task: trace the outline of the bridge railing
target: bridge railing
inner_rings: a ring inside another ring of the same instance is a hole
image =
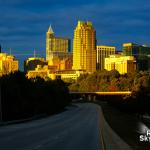
[[[95,92],[87,92],[89,91],[85,92],[71,92],[70,90],[70,94],[90,94],[103,95],[130,95],[133,93],[130,91],[122,91],[108,92],[97,92],[99,91]]]

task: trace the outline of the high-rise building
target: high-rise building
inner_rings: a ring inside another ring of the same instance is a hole
[[[137,69],[140,70],[146,70],[150,69],[149,67],[150,59],[148,56],[150,55],[150,47],[149,47],[145,45],[140,45],[133,43],[124,43],[123,46],[123,54],[126,56],[134,56],[136,58],[137,64]]]
[[[54,55],[52,54],[56,52],[61,54],[60,55],[62,54],[60,53],[66,53],[70,52],[70,39],[67,38],[55,37],[55,35],[51,26],[50,26],[46,34],[46,60],[50,60],[51,59],[51,55]]]
[[[89,73],[95,72],[96,70],[96,32],[92,24],[92,22],[88,22],[78,21],[78,23],[76,29],[74,31],[73,49],[73,69],[76,70],[84,70]]]
[[[135,58],[141,57],[145,55],[150,55],[150,47],[149,47],[145,45],[140,45],[133,43],[124,43],[123,46],[123,51],[124,55],[128,56],[132,56],[137,57]]]
[[[104,68],[109,71],[113,70],[117,70],[120,74],[126,74],[124,73],[132,72],[136,70],[136,61],[134,56],[124,56],[117,54],[115,55],[110,55],[109,58],[105,58],[105,66]]]
[[[99,45],[97,47],[97,70],[103,70],[104,68],[105,57],[106,58],[110,56],[108,55],[114,55],[116,51],[116,47],[109,46]]]
[[[16,60],[14,56],[10,55],[8,55],[5,53],[0,53],[0,76],[4,74],[8,74],[12,72],[18,71],[19,67],[19,63],[18,60]]]

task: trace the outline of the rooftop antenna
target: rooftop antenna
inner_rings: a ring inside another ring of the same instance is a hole
[[[34,48],[34,59],[36,56],[36,50]]]

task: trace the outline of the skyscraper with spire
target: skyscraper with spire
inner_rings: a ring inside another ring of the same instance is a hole
[[[46,34],[46,60],[50,60],[54,55],[63,55],[69,52],[70,52],[70,39],[66,38],[59,37],[55,37],[55,34],[51,26],[52,25],[50,25]]]
[[[92,24],[92,22],[88,22],[78,21],[78,23],[76,29],[74,31],[73,49],[73,69],[76,70],[84,70],[88,73],[92,73],[96,71],[96,32]]]

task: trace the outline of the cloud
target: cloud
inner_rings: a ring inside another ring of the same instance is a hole
[[[97,32],[98,43],[104,43],[117,45],[121,45],[126,39],[133,40],[141,42],[150,42],[149,38],[150,32],[148,28],[150,24],[149,22],[150,16],[149,12],[150,6],[150,2],[146,0],[140,1],[130,0],[124,1],[114,0],[110,1],[106,0],[98,1],[83,1],[77,0],[75,1],[54,0],[37,0],[35,4],[35,0],[29,1],[31,0],[12,0],[14,1],[6,0],[2,2],[2,0],[0,2],[2,8],[0,11],[1,15],[0,26],[0,40],[9,45],[12,44],[14,48],[20,50],[20,47],[16,44],[17,38],[20,45],[24,45],[24,49],[29,49],[36,46],[41,50],[45,48],[45,34],[50,23],[55,31],[57,36],[63,36],[73,38],[73,31],[77,24],[77,20],[92,21],[95,28]],[[28,41],[23,39],[30,39],[32,44],[32,45],[28,43]],[[7,7],[8,11],[4,11]],[[34,42],[36,41],[41,41],[38,43]]]
[[[93,0],[95,1],[87,0],[70,0],[72,1],[64,0],[11,0],[0,0],[0,7],[1,5],[0,14],[1,17],[0,22],[0,43],[4,51],[9,52],[9,48],[12,47],[12,53],[17,54],[23,54],[21,55],[17,55],[17,59],[21,60],[21,68],[23,68],[23,60],[30,56],[33,56],[33,50],[36,49],[38,55],[45,57],[45,35],[48,28],[49,24],[52,24],[56,36],[64,37],[73,38],[73,33],[78,20],[88,21],[86,20],[92,21],[95,28],[97,32],[97,38],[98,44],[117,46],[117,50],[121,50],[122,43],[127,42],[133,42],[141,44],[145,44],[150,45],[150,32],[149,28],[150,24],[150,12],[149,14],[150,6],[150,1],[148,0],[136,1],[138,0],[128,0],[124,1],[116,0]],[[26,54],[32,54],[27,56]]]

